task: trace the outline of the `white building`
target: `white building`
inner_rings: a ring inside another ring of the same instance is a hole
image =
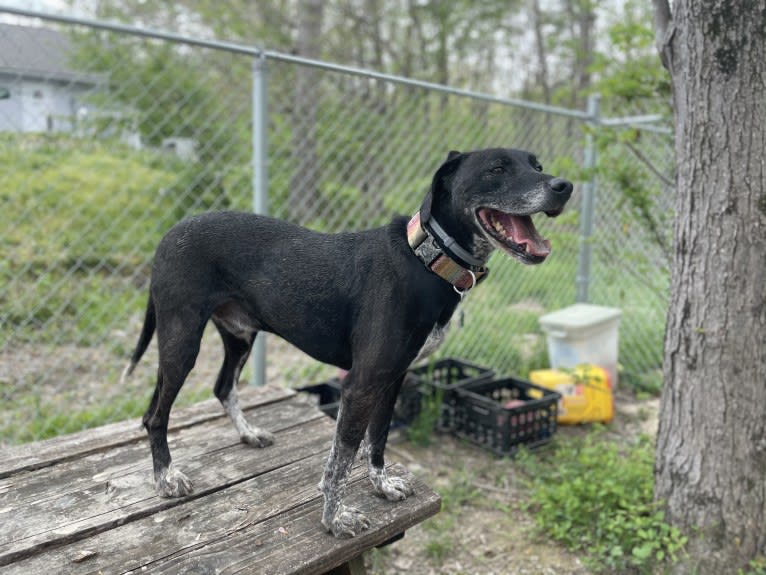
[[[73,50],[69,38],[64,34],[48,28],[0,24],[0,131],[27,132],[73,131],[78,119],[88,115],[89,107],[87,96],[106,84],[106,75],[79,73],[72,65]]]

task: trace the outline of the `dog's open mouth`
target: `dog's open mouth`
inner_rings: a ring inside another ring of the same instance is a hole
[[[549,240],[543,238],[537,231],[530,215],[515,215],[506,213],[499,210],[488,208],[480,208],[477,212],[479,221],[490,238],[500,245],[503,249],[523,262],[533,264],[542,262],[549,254],[551,250],[551,245]]]

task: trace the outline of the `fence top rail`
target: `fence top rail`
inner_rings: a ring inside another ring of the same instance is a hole
[[[511,98],[504,98],[485,93],[473,91],[371,70],[316,60],[233,42],[195,38],[163,30],[144,28],[113,22],[21,8],[0,4],[0,12],[19,16],[72,25],[76,25],[210,49],[224,51],[301,65],[414,87],[436,91],[442,93],[510,106],[584,120],[592,119],[586,111],[576,110]]]

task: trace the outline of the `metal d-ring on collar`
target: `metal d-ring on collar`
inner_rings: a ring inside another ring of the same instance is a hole
[[[464,290],[459,290],[453,283],[453,290],[460,296],[461,302],[465,295],[465,294],[471,290],[475,287],[477,283],[477,279],[475,274],[472,270],[468,269],[466,271],[471,275],[472,281],[472,285]]]

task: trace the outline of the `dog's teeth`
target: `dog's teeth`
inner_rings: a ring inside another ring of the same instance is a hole
[[[493,223],[493,226],[496,231],[503,234],[505,233],[505,230],[503,226],[500,222],[495,220]]]

